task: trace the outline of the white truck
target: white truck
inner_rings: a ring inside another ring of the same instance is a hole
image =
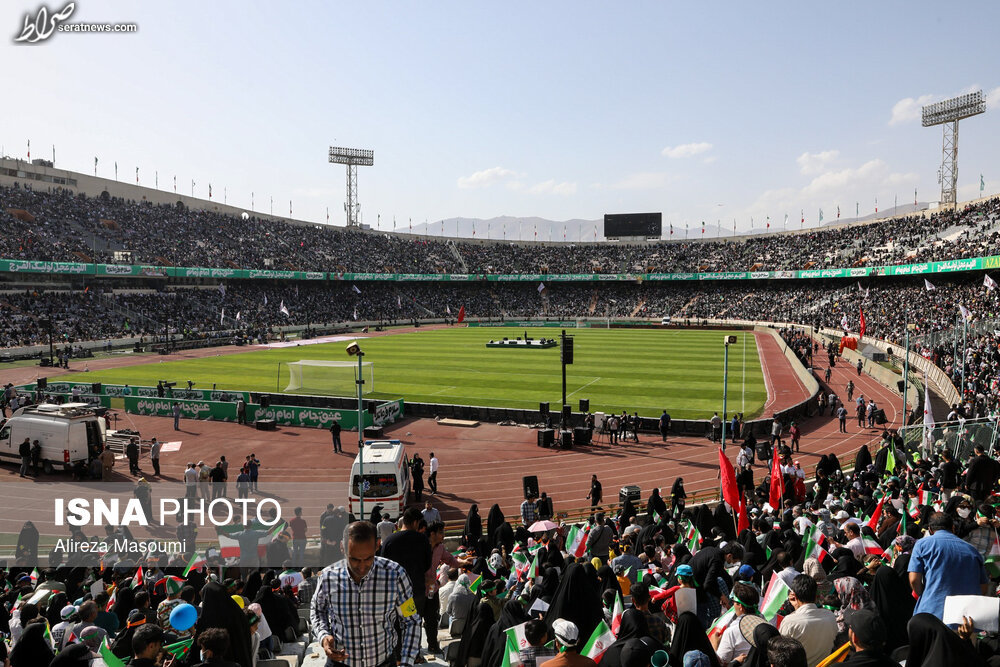
[[[26,438],[32,443],[37,439],[41,445],[41,459],[43,470],[48,475],[58,467],[68,471],[79,461],[88,462],[92,448],[99,452],[106,442],[105,421],[96,415],[90,405],[82,403],[66,403],[62,404],[41,404],[19,409],[0,426],[0,460],[20,463],[19,447]]]

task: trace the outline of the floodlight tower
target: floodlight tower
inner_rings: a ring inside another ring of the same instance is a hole
[[[960,96],[922,107],[922,125],[926,127],[936,125],[943,125],[943,142],[942,161],[939,179],[941,183],[941,204],[954,206],[957,202],[957,183],[958,171],[957,162],[959,131],[959,120],[984,113],[985,104],[982,98],[982,91]]]
[[[345,164],[347,168],[347,200],[345,204],[346,220],[347,227],[358,227],[360,223],[359,215],[360,205],[357,199],[357,174],[356,167],[361,166],[373,166],[374,160],[372,150],[357,149],[331,146],[329,150],[329,163]]]

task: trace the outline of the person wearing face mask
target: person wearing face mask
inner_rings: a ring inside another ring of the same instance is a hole
[[[919,539],[914,546],[908,566],[910,586],[919,597],[913,614],[926,613],[942,618],[945,598],[950,595],[986,595],[989,584],[983,557],[976,549],[953,534],[954,527],[952,517],[945,513],[933,513],[928,523],[929,535]]]
[[[239,663],[226,660],[222,657],[229,648],[229,633],[223,628],[210,628],[199,635],[198,640],[201,661],[194,667],[240,667]]]

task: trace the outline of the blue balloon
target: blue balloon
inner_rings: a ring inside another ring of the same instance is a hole
[[[169,618],[170,625],[175,629],[182,632],[187,630],[194,626],[197,620],[198,614],[196,608],[190,604],[186,603],[182,603],[174,608],[171,612]]]

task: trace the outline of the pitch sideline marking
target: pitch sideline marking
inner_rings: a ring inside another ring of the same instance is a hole
[[[595,377],[594,379],[567,395],[567,399],[582,390],[594,383],[601,380],[601,377]]]

